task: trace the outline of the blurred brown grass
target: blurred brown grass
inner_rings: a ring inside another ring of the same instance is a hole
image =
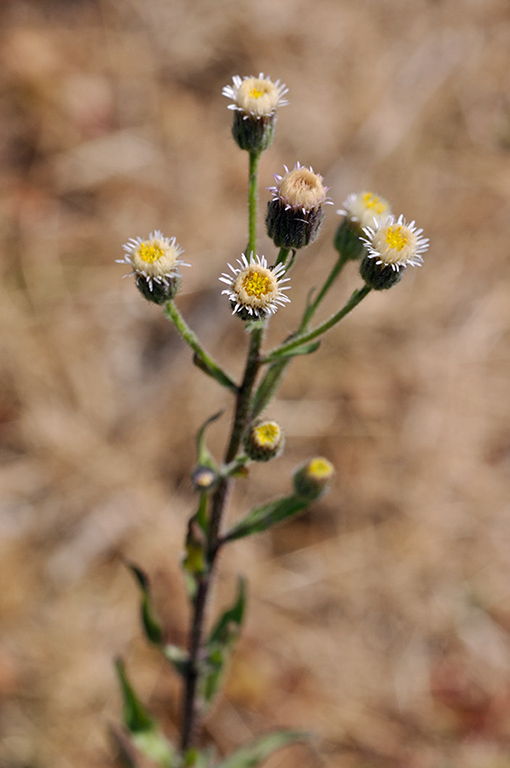
[[[262,161],[262,187],[270,186],[273,173],[298,160],[324,174],[337,208],[349,192],[371,187],[424,229],[432,244],[424,265],[386,295],[374,295],[326,339],[313,360],[298,360],[269,413],[287,428],[287,453],[272,466],[254,469],[233,500],[232,512],[279,491],[300,459],[320,451],[338,467],[335,489],[305,517],[275,532],[235,546],[222,560],[217,601],[229,600],[237,571],[246,572],[250,583],[250,616],[222,698],[209,723],[209,736],[223,752],[277,724],[303,727],[319,736],[314,749],[295,748],[272,759],[271,766],[442,768],[504,768],[510,766],[510,504],[509,322],[510,318],[510,13],[507,0],[343,0],[258,0],[129,0],[4,0],[0,7],[0,235],[2,243],[0,334],[1,509],[0,514],[0,764],[6,768],[97,768],[115,763],[106,725],[119,719],[120,704],[111,665],[114,655],[123,654],[139,688],[173,735],[177,728],[177,682],[140,640],[135,586],[118,559],[121,553],[148,569],[173,642],[183,641],[187,615],[178,565],[186,522],[193,503],[189,481],[195,431],[204,419],[230,401],[190,365],[190,356],[156,308],[145,304],[114,262],[127,238],[159,228],[182,243],[191,262],[178,303],[209,349],[238,373],[244,337],[219,294],[218,274],[244,248],[246,158],[232,143],[222,86],[235,74],[267,73],[288,83],[291,105],[281,111],[276,143]],[[335,215],[330,209],[321,240],[303,254],[293,276],[292,306],[275,317],[272,333],[279,339],[291,330],[307,293],[329,266]],[[324,311],[334,310],[359,281],[352,268]],[[213,433],[219,445],[225,437],[226,419]]]

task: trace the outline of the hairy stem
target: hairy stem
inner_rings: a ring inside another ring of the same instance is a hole
[[[238,389],[235,383],[205,351],[200,344],[196,335],[189,327],[179,311],[173,301],[168,301],[165,305],[164,310],[166,317],[172,322],[183,339],[191,348],[194,351],[198,366],[209,375],[217,380],[224,387],[234,392]]]
[[[336,280],[348,260],[345,256],[341,255],[336,261],[331,271],[321,289],[315,298],[307,307],[304,313],[298,333],[302,333],[307,329],[310,322],[317,309],[329,290]]]
[[[258,166],[260,157],[260,153],[254,152],[250,152],[249,157],[249,176],[248,199],[248,225],[249,237],[246,256],[249,260],[251,253],[256,254],[257,213],[258,195]]]
[[[283,356],[287,356],[289,352],[313,340],[322,335],[335,325],[353,309],[365,298],[372,289],[366,283],[361,289],[354,291],[350,298],[341,310],[336,313],[330,318],[311,331],[303,333],[297,336],[273,350],[263,361],[264,363],[277,361]]]

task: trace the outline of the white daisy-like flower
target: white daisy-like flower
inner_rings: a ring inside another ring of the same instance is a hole
[[[130,265],[133,271],[124,277],[132,275],[144,278],[148,284],[150,290],[152,291],[154,282],[168,287],[172,278],[180,277],[179,266],[191,266],[180,259],[183,250],[176,241],[175,237],[166,238],[159,230],[155,230],[146,240],[139,237],[130,239],[123,247],[125,252],[123,259],[116,259],[117,263],[124,263]]]
[[[221,93],[234,102],[227,108],[240,112],[246,120],[249,117],[260,118],[272,116],[278,107],[284,106],[289,103],[284,97],[288,91],[287,87],[278,80],[274,82],[261,72],[258,77],[249,76],[242,78],[237,75],[233,77],[233,84],[224,86]]]
[[[375,258],[378,265],[390,266],[394,271],[399,271],[400,267],[415,266],[420,266],[423,261],[421,254],[429,248],[429,240],[421,236],[423,229],[417,229],[414,221],[407,224],[402,214],[397,219],[391,215],[382,220],[374,220],[373,225],[362,228],[366,237],[361,238],[367,250],[367,258]]]
[[[338,214],[343,215],[360,226],[361,228],[371,226],[374,222],[374,218],[379,219],[384,218],[391,214],[391,208],[389,203],[386,199],[375,194],[369,191],[361,191],[363,192],[350,194],[343,203],[343,208],[337,211]]]
[[[305,214],[325,204],[333,204],[327,196],[329,188],[324,186],[322,176],[315,173],[311,167],[303,167],[298,161],[291,172],[284,164],[285,175],[274,174],[276,184],[268,188],[272,195],[272,200],[281,202],[287,210],[291,209],[300,210]]]
[[[233,310],[232,314],[238,312],[246,317],[261,318],[276,312],[278,306],[282,306],[291,300],[282,292],[289,290],[290,286],[282,286],[282,283],[288,282],[290,278],[284,278],[285,268],[282,263],[270,269],[265,258],[251,253],[249,261],[244,253],[237,261],[239,268],[228,264],[232,274],[225,273],[218,279],[229,287],[221,292],[227,295],[232,304]]]

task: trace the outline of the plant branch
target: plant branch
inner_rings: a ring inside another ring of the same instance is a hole
[[[173,301],[168,301],[165,305],[164,310],[166,317],[172,322],[183,339],[191,348],[195,354],[195,362],[198,367],[217,381],[224,387],[236,393],[238,389],[237,385],[205,351],[200,344],[196,335],[189,327],[179,311]]]

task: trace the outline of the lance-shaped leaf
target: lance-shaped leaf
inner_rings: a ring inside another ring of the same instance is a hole
[[[297,514],[305,509],[309,506],[310,501],[292,494],[291,496],[280,498],[254,509],[243,519],[235,525],[225,534],[221,540],[221,544],[268,530],[269,528]]]
[[[160,730],[155,720],[142,703],[129,680],[122,660],[116,659],[116,668],[122,692],[124,708],[123,717],[124,723],[130,734],[131,741],[138,750],[150,759],[154,761],[159,768],[179,768],[181,762],[173,746]]]
[[[221,417],[225,410],[221,410],[206,420],[198,432],[196,437],[197,449],[197,462],[199,466],[206,466],[216,470],[216,463],[209,452],[205,443],[205,433],[208,426]]]
[[[269,733],[257,738],[253,741],[237,750],[215,765],[214,768],[256,768],[260,765],[275,751],[296,742],[308,740],[310,738],[306,733],[287,730]]]
[[[202,666],[201,691],[204,702],[209,705],[218,691],[225,668],[235,642],[239,634],[245,610],[246,596],[245,580],[239,576],[237,595],[234,604],[221,615],[212,630],[205,647],[206,657]]]
[[[141,617],[142,623],[146,636],[150,642],[156,645],[161,645],[163,638],[163,630],[154,610],[151,597],[149,581],[147,576],[143,570],[131,563],[126,562],[126,565],[133,574],[140,588],[142,594],[141,603]]]

